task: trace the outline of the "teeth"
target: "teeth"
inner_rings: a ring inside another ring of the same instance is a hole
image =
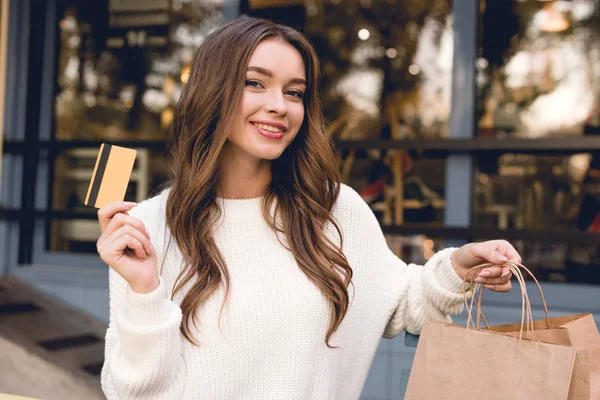
[[[283,132],[283,130],[269,125],[254,123],[254,125],[263,130],[277,133],[282,132]]]

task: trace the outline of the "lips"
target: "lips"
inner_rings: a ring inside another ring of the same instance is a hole
[[[287,129],[287,128],[284,124],[272,121],[264,120],[262,121],[250,121],[250,123],[254,125],[257,124],[261,124],[271,126],[275,128],[280,129],[285,132]]]
[[[252,123],[251,124],[255,130],[256,129],[258,133],[265,137],[272,139],[280,139],[284,137],[285,132],[272,132],[261,129]]]

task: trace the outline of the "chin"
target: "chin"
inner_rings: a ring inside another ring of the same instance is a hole
[[[259,151],[254,153],[254,155],[258,158],[266,160],[274,160],[280,157],[282,153],[281,151]]]

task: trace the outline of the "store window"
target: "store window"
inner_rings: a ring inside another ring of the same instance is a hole
[[[106,0],[102,1],[74,1],[65,8],[57,25],[60,31],[58,81],[59,89],[55,99],[56,138],[60,140],[164,140],[171,123],[173,109],[188,73],[194,54],[204,38],[222,23],[221,0],[208,1],[158,0],[149,1]]]
[[[600,134],[600,0],[554,1],[489,1],[482,3],[480,56],[477,61],[478,111],[479,136],[500,139],[520,138],[535,139],[550,139],[556,137],[570,137],[575,141],[583,136]],[[474,210],[476,225],[504,229],[511,228],[537,230],[596,230],[594,220],[598,211],[597,200],[599,193],[597,171],[600,167],[600,154],[592,153],[559,155],[561,156],[498,153],[477,159]]]
[[[92,147],[63,149],[54,159],[52,171],[52,210],[90,213],[84,202],[101,142],[129,141],[138,152],[125,200],[141,201],[149,197],[168,177],[168,161],[166,151],[167,134],[172,122],[174,108],[187,78],[193,57],[204,38],[223,23],[222,0],[205,0],[201,1],[169,0],[135,1],[129,0],[75,1],[61,2],[56,23],[59,38],[58,47],[57,90],[54,102],[54,136],[58,142],[87,141],[99,144]],[[47,232],[49,251],[89,253],[96,253],[95,243],[100,234],[97,221],[88,219],[53,219]]]
[[[500,236],[504,230],[515,232],[514,241],[531,267],[537,270],[541,279],[555,281],[598,283],[599,247],[586,235],[600,230],[600,152],[593,149],[584,153],[571,153],[567,150],[548,152],[536,148],[536,143],[548,143],[561,138],[568,138],[575,142],[583,138],[600,134],[600,0],[550,1],[489,1],[481,2],[479,57],[476,61],[478,97],[477,121],[479,137],[507,141],[515,139],[518,147],[519,139],[530,139],[529,151],[496,152],[478,155],[475,160],[473,219],[475,228],[497,229]]]
[[[323,94],[324,112],[331,125],[332,134],[345,139],[390,138],[398,139],[447,137],[450,109],[453,46],[451,3],[447,1],[439,0],[427,3],[414,1],[398,2],[367,0],[344,2],[339,0],[330,2],[308,1],[306,7],[306,33],[313,43],[320,57],[323,73]]]
[[[513,229],[541,231],[546,230],[558,230],[567,231],[577,229],[584,231],[591,227],[595,214],[600,208],[587,199],[592,193],[597,194],[598,190],[593,188],[589,174],[589,166],[592,157],[588,154],[580,154],[569,156],[535,155],[506,153],[495,157],[488,157],[478,160],[476,188],[474,197],[474,220],[476,226],[497,228],[502,230]]]
[[[558,136],[576,137],[600,132],[600,0],[549,1],[489,0],[482,3],[480,57],[477,61],[478,109],[479,136],[503,138],[507,137],[538,138]]]
[[[334,1],[328,2],[306,1],[305,32],[314,45],[321,61],[323,80],[323,105],[331,136],[334,140],[405,139],[426,139],[447,137],[451,93],[453,45],[451,4],[447,1],[437,0],[432,3],[363,0],[350,2]],[[360,192],[373,208],[382,224],[441,224],[443,220],[444,200],[444,160],[425,158],[415,152],[371,148],[343,151],[342,179]]]

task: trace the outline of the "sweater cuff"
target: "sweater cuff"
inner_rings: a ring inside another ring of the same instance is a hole
[[[161,275],[159,277],[159,286],[153,291],[146,294],[141,294],[134,291],[127,284],[126,292],[127,306],[125,314],[127,320],[134,325],[143,326],[149,326],[158,324],[164,321],[167,317],[169,312],[168,307],[168,303],[166,290],[166,286]]]
[[[453,269],[450,256],[457,248],[447,248],[437,253],[430,259],[426,265],[425,278],[423,282],[424,288],[424,296],[430,301],[444,314],[459,314],[462,310],[465,298],[469,299],[473,295],[468,287],[463,292],[463,282]]]
[[[451,292],[462,294],[464,291],[468,291],[469,285],[466,285],[466,290],[463,289],[464,283],[462,279],[457,274],[452,264],[451,255],[458,248],[448,248],[442,251],[444,253],[434,271],[435,276],[440,285]]]

